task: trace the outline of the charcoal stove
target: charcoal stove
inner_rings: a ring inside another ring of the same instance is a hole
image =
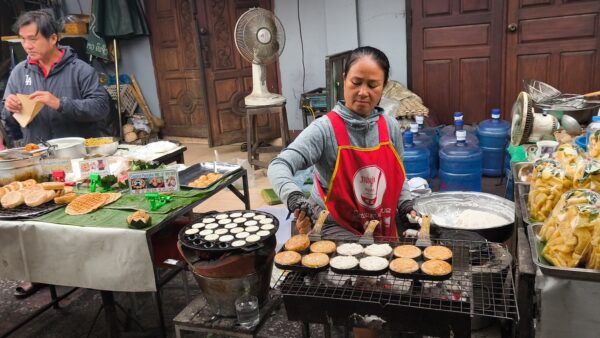
[[[209,310],[216,315],[228,317],[236,316],[235,305],[235,300],[245,293],[256,295],[261,305],[267,300],[271,277],[276,241],[275,234],[278,228],[278,221],[276,217],[268,213],[248,210],[236,210],[222,213],[205,215],[180,230],[179,234],[178,249],[186,261],[206,299]],[[244,222],[251,221],[255,216],[258,221],[265,219],[270,219],[269,225],[263,236],[257,242],[248,242],[239,246],[233,246],[231,241],[224,242],[217,239],[212,240],[205,237],[220,229],[225,229],[231,232],[221,232],[221,236],[238,234],[229,230],[243,228],[254,233],[259,232],[249,227],[259,227],[253,221],[248,226],[244,226]],[[203,229],[207,227],[214,231],[202,237],[199,233],[189,234],[189,229]],[[242,217],[237,215],[254,214],[254,216]],[[231,223],[223,222],[218,222],[227,219],[232,219]],[[233,222],[242,218],[246,219],[242,222]]]
[[[322,323],[331,322],[335,325],[352,325],[356,317],[375,316],[381,319],[387,329],[408,332],[418,332],[425,335],[448,336],[451,330],[455,337],[470,336],[472,318],[477,316],[518,320],[518,314],[511,270],[511,262],[506,249],[499,244],[478,241],[444,238],[446,239],[432,239],[433,244],[445,245],[453,251],[453,273],[450,279],[443,281],[427,281],[395,278],[389,272],[383,276],[371,277],[335,274],[329,271],[311,275],[295,272],[284,273],[279,279],[276,285],[281,291],[289,320]]]

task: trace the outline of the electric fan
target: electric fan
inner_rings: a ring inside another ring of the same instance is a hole
[[[260,8],[251,8],[240,16],[235,27],[235,44],[240,54],[248,61],[252,63],[252,93],[244,98],[246,106],[263,106],[281,104],[286,101],[284,97],[278,94],[270,93],[267,87],[266,78],[266,65],[276,60],[283,50],[285,43],[285,33],[282,25],[278,18],[270,11]]]
[[[552,115],[545,113],[536,113],[534,109],[533,102],[530,96],[525,92],[520,92],[517,99],[513,105],[512,110],[511,143],[514,147],[526,143],[533,143],[538,141],[548,135],[552,136],[554,131],[558,130],[560,125],[557,119]]]

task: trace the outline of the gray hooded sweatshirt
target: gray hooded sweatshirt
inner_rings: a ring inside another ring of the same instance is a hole
[[[298,170],[306,169],[313,165],[319,181],[326,192],[336,163],[338,147],[332,124],[328,118],[319,118],[311,123],[300,135],[271,162],[268,169],[268,176],[274,190],[286,205],[288,197],[293,191],[302,191],[293,181],[293,177]],[[353,146],[363,148],[376,147],[379,143],[379,136],[377,122],[380,117],[386,118],[390,140],[399,156],[403,157],[403,149],[402,136],[399,125],[393,118],[383,114],[383,108],[376,107],[370,116],[366,118],[360,116],[350,110],[344,105],[343,101],[339,101],[333,109],[344,121],[349,134],[350,141]],[[324,203],[314,183],[311,190],[311,198],[324,209]],[[405,179],[398,206],[404,201],[412,198]]]
[[[91,66],[79,59],[69,46],[58,46],[65,51],[63,57],[50,71],[46,78],[37,64],[29,64],[29,58],[19,63],[11,72],[4,95],[4,99],[11,94],[30,94],[36,91],[48,91],[60,99],[60,107],[56,111],[45,105],[31,123],[26,128],[21,128],[25,142],[37,143],[40,139],[45,140],[62,137],[95,137],[103,135],[101,130],[109,116],[109,97],[107,91],[99,84],[96,72]],[[17,123],[11,113],[6,110],[2,104],[2,120],[10,119],[8,123]]]

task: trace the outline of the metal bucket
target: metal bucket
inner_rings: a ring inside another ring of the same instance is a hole
[[[271,257],[271,261],[263,265],[256,272],[237,278],[215,278],[207,277],[194,273],[195,278],[206,299],[210,311],[217,315],[231,317],[236,317],[235,300],[244,294],[248,293],[257,297],[259,302],[259,306],[266,301],[270,287],[270,283],[273,263]]]
[[[432,215],[432,223],[441,228],[445,229],[473,231],[480,234],[489,241],[502,243],[507,240],[512,236],[514,225],[514,203],[506,199],[491,194],[479,192],[468,192],[448,192],[436,193],[415,199],[414,208],[419,213]],[[506,223],[501,225],[493,226],[488,226],[483,219],[480,226],[467,228],[454,225],[461,212],[468,209],[477,210],[494,214],[506,219]]]

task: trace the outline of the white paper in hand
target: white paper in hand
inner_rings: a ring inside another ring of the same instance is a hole
[[[13,114],[13,116],[17,121],[23,128],[27,126],[37,115],[44,105],[43,103],[39,102],[29,99],[29,95],[17,94],[17,96],[21,102],[22,106],[21,111]]]

